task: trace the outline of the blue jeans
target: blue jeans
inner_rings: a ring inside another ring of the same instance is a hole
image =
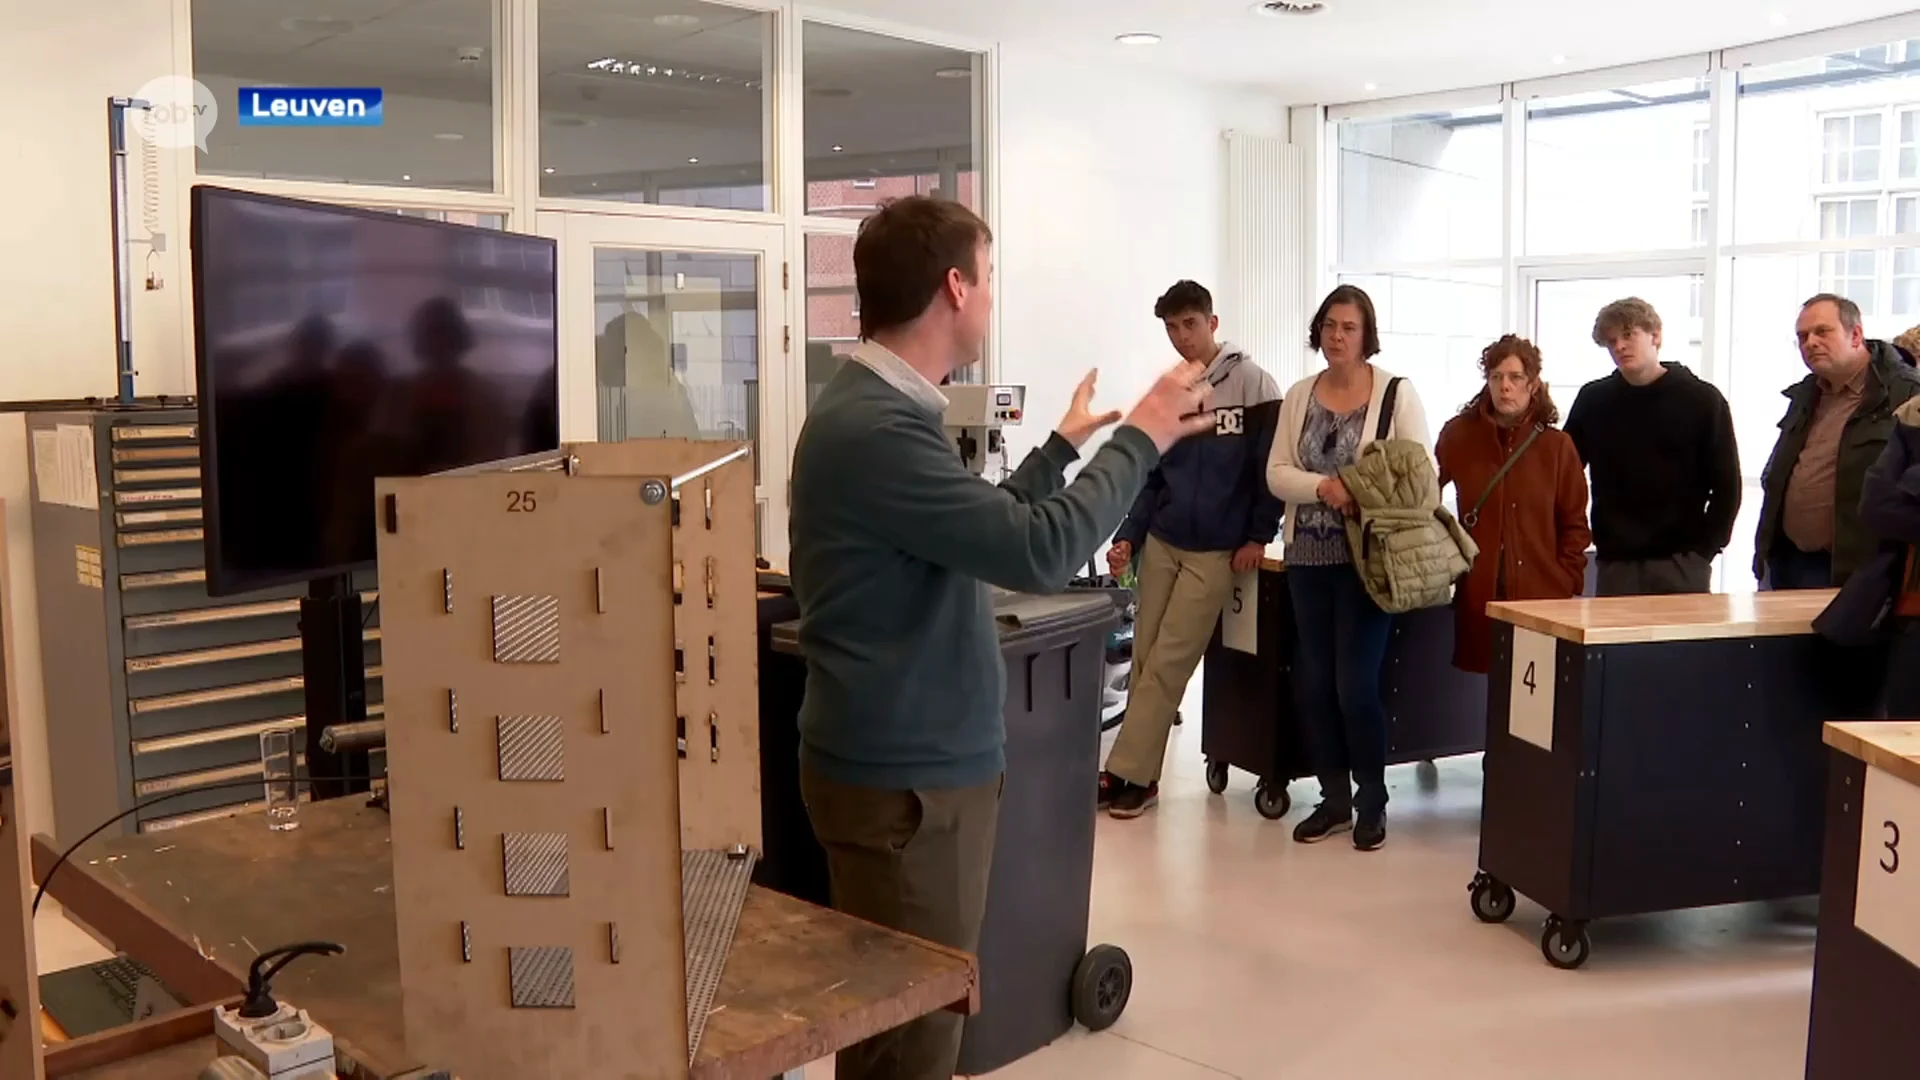
[[[1285,571],[1295,619],[1295,649],[1292,679],[1298,708],[1308,735],[1310,752],[1322,789],[1322,800],[1337,808],[1354,804],[1353,785],[1358,785],[1357,807],[1362,815],[1383,813],[1388,799],[1384,778],[1387,747],[1387,718],[1381,695],[1381,675],[1393,619],[1371,600],[1352,565],[1322,567],[1291,566]]]

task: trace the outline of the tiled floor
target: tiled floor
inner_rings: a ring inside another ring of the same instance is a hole
[[[1294,783],[1295,808],[1284,823],[1261,820],[1251,806],[1252,777],[1236,773],[1224,797],[1206,791],[1197,722],[1177,729],[1159,807],[1135,822],[1099,821],[1091,939],[1126,947],[1136,970],[1135,995],[1117,1026],[1097,1036],[1078,1031],[993,1075],[996,1080],[1164,1080],[1421,1077],[1439,1080],[1783,1080],[1802,1076],[1813,937],[1801,911],[1752,906],[1595,924],[1593,959],[1579,972],[1549,968],[1537,948],[1542,910],[1524,900],[1509,925],[1485,926],[1469,912],[1466,887],[1475,870],[1481,772],[1477,757],[1391,771],[1390,837],[1383,851],[1359,854],[1342,838],[1310,847],[1291,843],[1290,827],[1312,807],[1316,784]],[[830,1064],[809,1067],[805,1080],[831,1080]],[[1186,715],[1198,718],[1197,693]]]

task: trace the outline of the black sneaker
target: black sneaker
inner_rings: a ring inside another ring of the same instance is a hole
[[[1110,815],[1117,819],[1129,819],[1138,817],[1157,804],[1158,787],[1157,782],[1142,786],[1115,779],[1116,790],[1107,808]]]
[[[1361,851],[1372,851],[1381,847],[1386,840],[1385,818],[1383,812],[1361,814],[1354,828],[1352,840],[1355,848]]]
[[[1109,806],[1118,792],[1126,786],[1126,782],[1120,779],[1109,772],[1103,770],[1099,775],[1098,782],[1096,810],[1104,810]]]
[[[1324,801],[1317,805],[1312,813],[1297,825],[1293,833],[1294,841],[1302,843],[1317,843],[1336,833],[1353,828],[1353,816],[1350,808],[1332,806]]]

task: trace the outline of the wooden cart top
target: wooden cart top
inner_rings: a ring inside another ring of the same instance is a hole
[[[1812,622],[1835,597],[1835,589],[1765,592],[1750,594],[1698,594],[1494,602],[1486,607],[1489,617],[1575,643],[1591,645],[1667,642],[1812,634]]]
[[[1920,787],[1920,721],[1907,720],[1883,722],[1829,722],[1824,725],[1823,738],[1827,744],[1874,767],[1897,777],[1907,783]]]
[[[171,985],[202,1001],[181,983],[206,985],[206,974],[175,973],[202,955],[243,985],[246,968],[259,951],[302,940],[330,940],[347,946],[344,956],[299,960],[274,979],[275,996],[308,1010],[374,1076],[389,1077],[415,1067],[404,1046],[387,816],[356,796],[303,806],[298,830],[271,834],[259,815],[242,815],[158,833],[91,841],[55,876],[49,893]],[[977,968],[974,958],[755,886],[751,889],[692,1071],[696,1080],[764,1080],[923,1014],[977,1004]],[[81,1073],[96,1080],[171,1080],[164,1067],[176,1061],[207,1063],[188,1046]],[[137,929],[109,925],[114,904],[150,916],[190,949],[183,954],[164,941],[141,948]]]

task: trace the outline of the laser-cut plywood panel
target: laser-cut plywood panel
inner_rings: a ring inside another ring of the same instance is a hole
[[[396,903],[406,1033],[410,1054],[470,1080],[557,1076],[683,1080],[687,1066],[673,678],[670,503],[645,504],[634,481],[542,472],[380,481],[378,492],[395,496],[398,531],[378,535]],[[493,597],[551,597],[559,647],[551,662],[497,661]],[[460,724],[450,723],[449,700],[457,701]],[[443,592],[451,570],[451,613]]]
[[[677,715],[685,724],[687,752],[680,765],[681,846],[687,850],[723,850],[738,844],[758,849],[761,845],[758,726],[754,463],[749,455],[687,482],[678,492],[679,523],[672,533],[679,601],[674,604],[675,637],[682,650],[684,670],[677,699]],[[640,440],[575,446],[579,474],[669,478],[687,474],[737,449],[739,444],[677,440]]]
[[[19,787],[0,782],[0,1077],[39,1080],[44,1079],[44,1054],[40,1035],[36,961],[28,904],[30,884],[26,830],[18,812],[27,803]],[[12,650],[13,630],[10,614],[10,581],[4,545],[0,545],[0,745],[6,744],[14,718],[18,715]],[[0,502],[0,537],[5,535],[6,504]],[[21,771],[14,770],[16,785]]]

